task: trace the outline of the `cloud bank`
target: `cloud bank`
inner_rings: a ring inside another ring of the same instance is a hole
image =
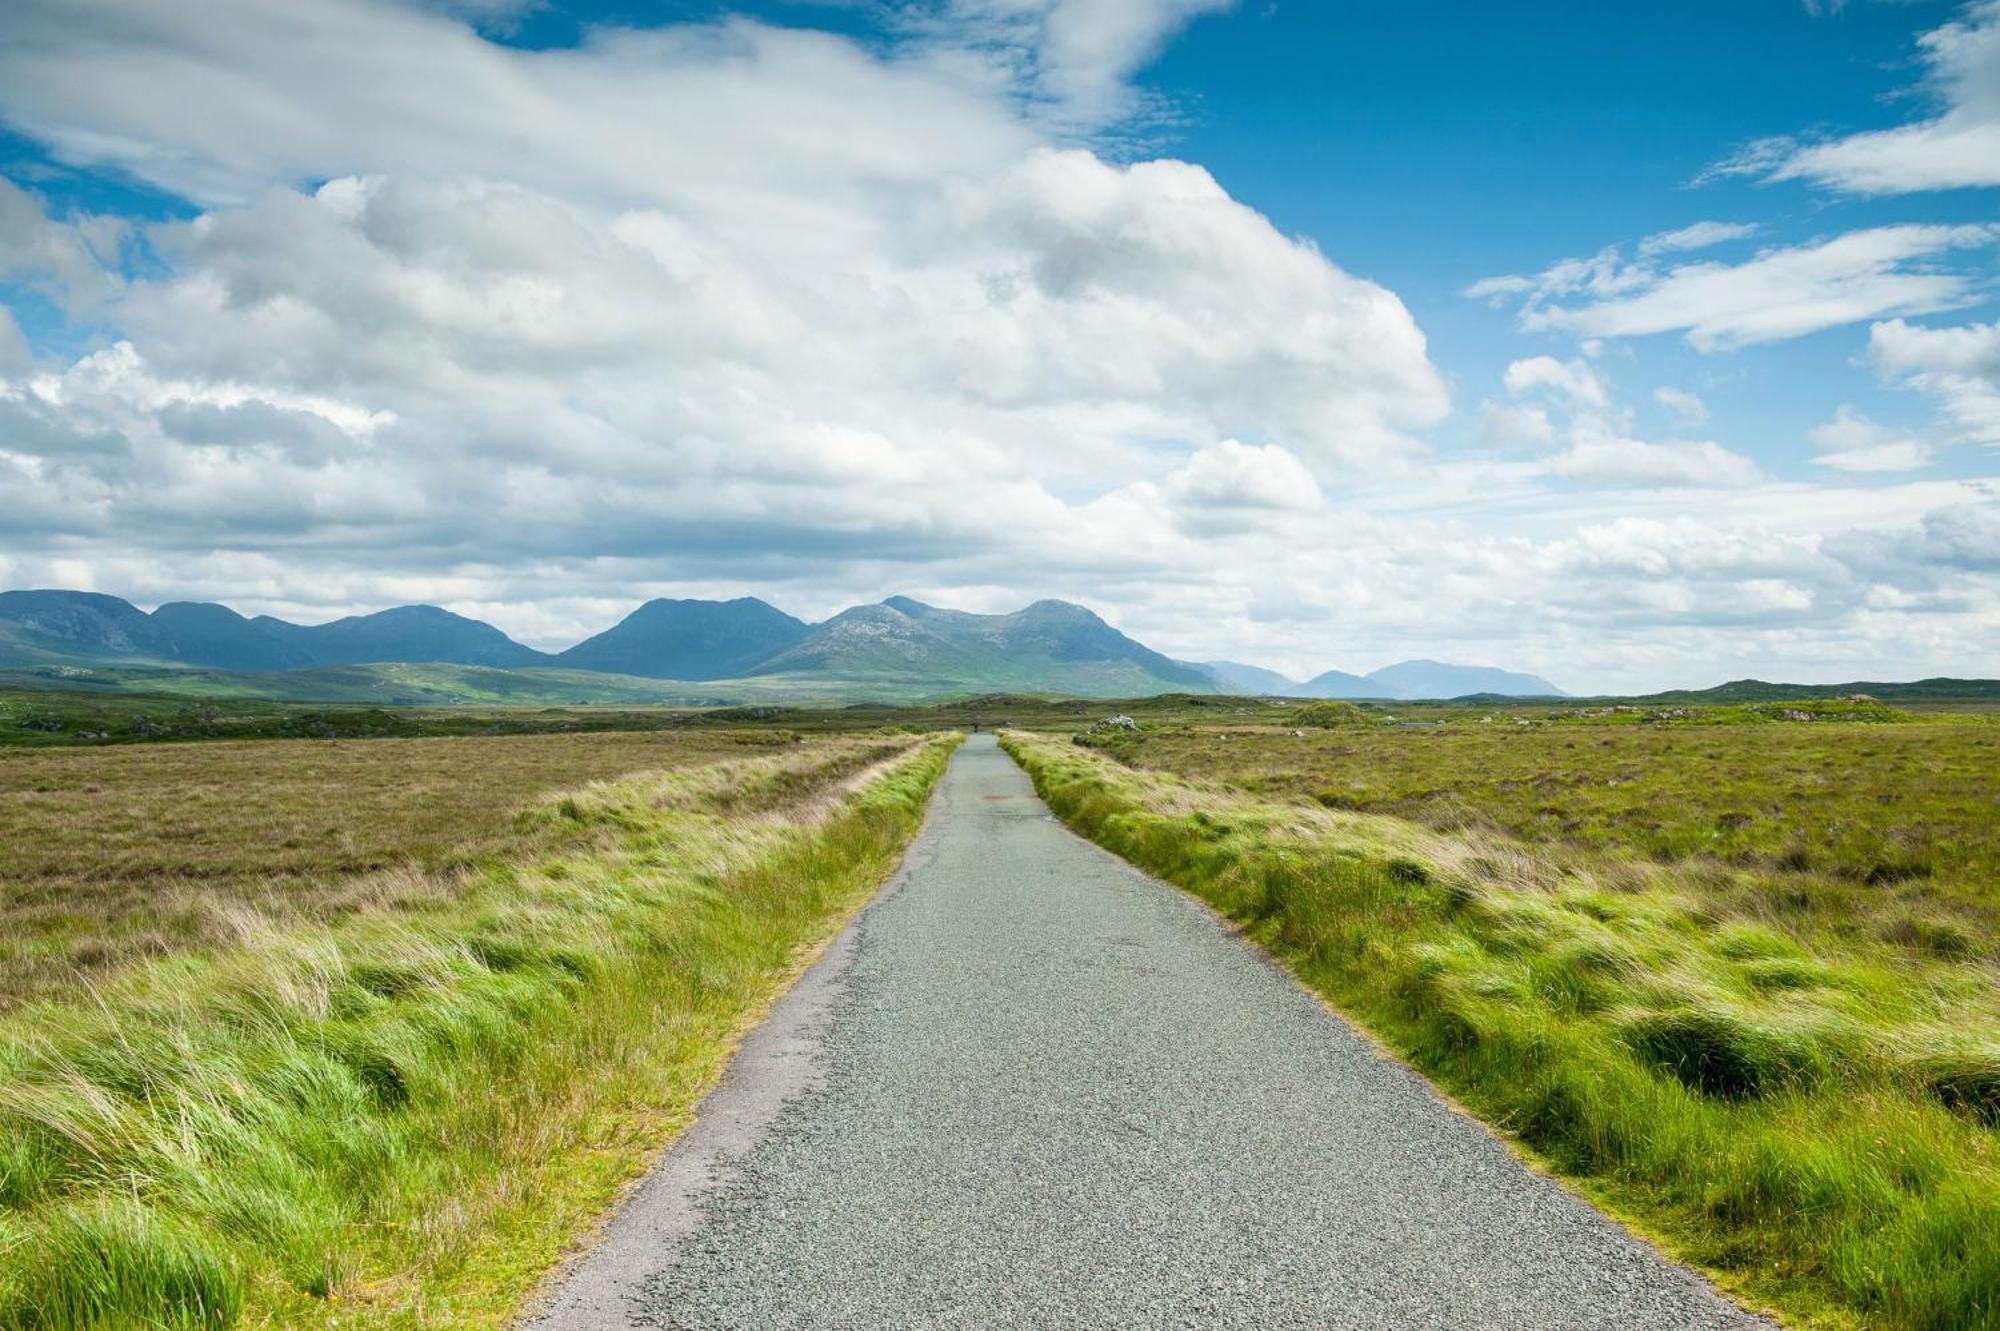
[[[1966,602],[1994,493],[1982,482],[1924,481],[1853,491],[1785,484],[1718,442],[1643,437],[1599,364],[1543,354],[1517,360],[1484,410],[1500,456],[1451,456],[1434,441],[1453,399],[1404,301],[1233,198],[1199,165],[1110,153],[1153,109],[1132,76],[1175,31],[1227,6],[1207,0],[948,0],[902,7],[880,43],[743,21],[594,30],[574,49],[517,50],[473,26],[506,14],[362,0],[218,0],[169,15],[145,0],[16,0],[0,38],[0,116],[76,169],[120,172],[192,203],[192,217],[161,223],[53,213],[32,191],[0,180],[0,279],[64,311],[86,349],[55,354],[0,319],[0,584],[97,586],[145,601],[199,595],[310,619],[402,600],[440,601],[540,643],[570,641],[648,595],[762,592],[808,615],[897,590],[993,609],[1049,593],[1091,601],[1171,651],[1245,654],[1290,668],[1370,664],[1435,648],[1442,630],[1467,654],[1612,685],[1709,678],[1751,662],[1880,662],[1921,632],[1935,659],[1967,659],[1993,640],[1992,598]],[[1969,280],[1951,261],[1994,240],[1991,227],[1885,227],[1727,262],[1688,257],[1752,239],[1747,224],[1708,222],[1482,290],[1520,303],[1529,330],[1613,338],[1677,331],[1705,352],[1866,320],[1878,372],[1935,397],[1972,438],[1991,426],[1991,367],[1975,343],[1906,320],[1961,304]]]

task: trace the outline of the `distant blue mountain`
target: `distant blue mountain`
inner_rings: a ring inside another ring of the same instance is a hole
[[[382,662],[433,662],[506,668],[549,664],[548,656],[517,643],[492,625],[428,605],[405,606],[308,627],[267,616],[247,618],[221,604],[170,602],[149,614],[114,596],[64,590],[0,592],[0,663],[31,664],[62,660],[186,665],[252,673]]]
[[[1300,687],[1300,694],[1313,698],[1349,700],[1362,699],[1390,699],[1402,696],[1374,675],[1360,676],[1337,670],[1328,670],[1314,677]]]
[[[1277,672],[1260,667],[1229,661],[1209,661],[1201,664],[1227,691],[1252,696],[1308,696],[1303,693],[1301,684]]]
[[[1202,664],[1224,689],[1253,695],[1348,700],[1379,700],[1459,697],[1478,692],[1502,696],[1565,696],[1560,689],[1539,677],[1485,667],[1454,666],[1426,660],[1413,660],[1382,668],[1365,676],[1330,669],[1302,683],[1265,668],[1225,661],[1213,661]]]
[[[1399,663],[1370,673],[1367,679],[1391,691],[1394,696],[1406,699],[1446,699],[1475,694],[1536,697],[1565,697],[1564,691],[1538,676],[1485,667],[1455,665],[1426,660],[1413,660]]]
[[[874,605],[853,607],[812,628],[795,643],[747,672],[758,676],[811,675],[860,680],[915,681],[941,690],[1042,692],[1094,696],[1130,696],[1175,691],[1214,692],[1215,679],[1203,669],[1170,659],[1120,632],[1085,607],[1057,600],[1041,600],[1010,614],[980,614],[941,608],[899,595]]]
[[[725,601],[655,599],[645,603],[615,626],[561,653],[555,661],[570,668],[667,679],[702,681],[741,676],[806,636],[807,624],[755,597]]]

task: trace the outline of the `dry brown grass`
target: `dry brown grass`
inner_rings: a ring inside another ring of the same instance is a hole
[[[263,741],[93,749],[0,751],[0,1009],[110,971],[132,958],[232,940],[245,910],[260,915],[325,917],[393,898],[507,848],[518,811],[544,793],[646,771],[677,769],[757,752],[789,736],[705,731],[346,741]]]

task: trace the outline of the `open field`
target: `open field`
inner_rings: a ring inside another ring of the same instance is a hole
[[[465,872],[518,847],[517,813],[541,793],[639,772],[681,769],[766,750],[793,739],[785,734],[697,729],[664,734],[538,735],[494,738],[125,746],[78,750],[0,750],[0,985],[0,1010],[76,973],[100,976],[128,960],[229,938],[242,907],[266,916],[324,919],[407,890],[413,878]]]
[[[1370,718],[1328,729],[1162,726],[1104,741],[1123,762],[1223,783],[1249,794],[1403,817],[1443,829],[1485,826],[1531,842],[1594,847],[1658,860],[1713,859],[1738,867],[1802,871],[1891,891],[1860,894],[1877,904],[1891,896],[1943,898],[1983,916],[1991,938],[2000,938],[1989,910],[2000,909],[2000,818],[1994,815],[2000,756],[2000,717],[1886,712],[1887,720],[1745,723],[1730,710],[1695,709],[1666,723],[1639,724],[1639,712],[1590,716],[1591,708],[1571,709],[1554,722],[1462,708],[1440,713],[1440,725],[1403,728]]]
[[[1700,714],[1640,723],[1616,714],[1521,726],[1462,709],[1444,726],[1409,729],[1348,715],[1330,729],[1176,725],[1069,736],[1016,734],[1010,742],[1057,813],[1085,835],[1215,904],[1323,994],[1555,1170],[1721,1280],[1806,1325],[1955,1329],[2000,1326],[2000,852],[1993,796],[2000,787],[2000,729],[1983,717],[1800,722]]]
[[[653,732],[712,727],[842,733],[905,725],[921,730],[962,729],[975,723],[1085,726],[1112,711],[1130,711],[1156,719],[1203,719],[1219,714],[1276,724],[1296,705],[1184,695],[1110,702],[1000,695],[928,704],[855,703],[843,706],[755,705],[727,707],[637,706],[410,705],[389,707],[352,703],[312,703],[240,697],[197,701],[167,694],[9,688],[0,683],[0,748],[93,748],[242,739],[363,739]]]
[[[62,966],[14,965],[14,1009],[0,1014],[0,1324],[12,1328],[501,1325],[544,1271],[683,1123],[745,1025],[799,961],[874,890],[915,828],[953,741],[897,735],[816,738],[711,730],[697,734],[155,746],[1,756],[12,933],[70,960],[94,937],[112,940],[86,994]]]

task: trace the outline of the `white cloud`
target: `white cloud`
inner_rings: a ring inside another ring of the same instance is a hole
[[[17,375],[26,375],[33,367],[33,357],[25,337],[11,311],[0,305],[0,382]]]
[[[1555,428],[1546,409],[1539,407],[1489,401],[1482,405],[1480,428],[1482,440],[1490,446],[1504,449],[1551,444],[1555,437]]]
[[[1013,160],[1038,138],[1003,99],[932,62],[880,58],[834,35],[743,22],[597,31],[580,49],[527,50],[495,44],[453,18],[381,0],[219,0],[170,12],[143,0],[99,0],[85,24],[66,0],[13,0],[0,50],[0,101],[10,122],[73,163],[111,165],[202,203],[244,203],[273,184],[377,173],[401,177],[483,176],[605,207],[661,205],[687,216],[768,214],[765,224],[795,243],[848,241],[856,202]]]
[[[1842,405],[1832,420],[1808,431],[1808,437],[1821,452],[1813,461],[1821,465],[1852,472],[1881,472],[1914,470],[1931,464],[1931,451],[1924,442],[1874,422],[1849,405]]]
[[[1916,524],[1874,526],[1836,535],[1827,542],[1828,551],[1858,573],[1889,586],[1920,590],[1938,587],[1946,572],[2000,573],[2000,504],[1972,502],[1946,505],[1926,512]]]
[[[1760,230],[1755,224],[1702,221],[1677,229],[1652,235],[1639,242],[1638,251],[1642,257],[1698,250],[1753,236]]]
[[[1710,415],[1710,411],[1705,401],[1695,393],[1669,386],[1662,386],[1654,390],[1654,400],[1683,420],[1692,423],[1706,422]]]
[[[1694,488],[1746,486],[1761,478],[1752,460],[1710,441],[1651,443],[1623,436],[1596,417],[1582,417],[1572,426],[1568,448],[1549,461],[1550,470],[1558,476],[1615,485],[1668,488]]]
[[[1817,464],[1853,472],[1894,472],[1915,470],[1931,465],[1931,455],[1927,446],[1916,440],[1902,439],[1888,443],[1825,454],[1814,459]]]
[[[1201,449],[1164,481],[1163,490],[1178,503],[1191,507],[1221,509],[1309,510],[1321,507],[1324,500],[1314,476],[1297,457],[1278,445],[1253,446],[1231,439]]]
[[[1979,0],[1966,6],[1958,18],[1920,36],[1919,45],[1926,70],[1925,91],[1944,108],[1939,115],[1899,127],[1807,143],[1789,137],[1760,140],[1711,170],[1714,175],[1758,175],[1772,180],[1803,179],[1852,193],[1874,195],[2000,185],[2000,0]]]
[[[1153,57],[1168,38],[1194,18],[1232,8],[1236,0],[935,0],[907,8],[899,16],[908,29],[930,39],[944,57],[974,57],[1003,81],[1021,89],[1031,113],[1060,129],[1094,128],[1131,115],[1143,100],[1130,84],[1130,76]]]
[[[1768,249],[1736,265],[1710,261],[1660,267],[1644,259],[1627,263],[1614,248],[1587,259],[1566,259],[1532,278],[1511,277],[1485,280],[1468,289],[1468,296],[1491,298],[1523,297],[1519,322],[1530,331],[1559,330],[1590,337],[1633,337],[1680,331],[1698,351],[1712,352],[1800,336],[1844,324],[1892,315],[1927,313],[1962,306],[1977,298],[1981,283],[1974,272],[1945,268],[1937,261],[1956,251],[1986,249],[2000,242],[2000,225],[1908,225],[1861,229],[1805,245]]]
[[[1937,399],[1957,438],[1965,442],[2000,445],[2000,324],[1972,324],[1941,328],[1925,328],[1899,319],[1871,326],[1869,346],[1871,359],[1882,375]]]
[[[111,337],[92,355],[28,365],[0,345],[0,583],[94,585],[144,601],[204,595],[302,619],[432,599],[556,646],[598,629],[643,596],[760,593],[809,616],[898,589],[984,609],[1051,594],[1092,602],[1165,651],[1299,656],[1317,669],[1444,651],[1610,687],[1897,659],[1919,637],[1938,668],[1990,654],[1998,593],[1974,560],[1980,522],[1924,515],[1994,505],[1976,481],[1779,484],[1715,443],[1635,440],[1593,366],[1523,371],[1538,398],[1486,404],[1481,428],[1530,456],[1439,458],[1421,440],[1450,405],[1419,328],[1395,295],[1279,231],[1186,162],[1113,163],[1064,139],[1086,118],[1145,110],[1118,87],[1146,50],[1207,4],[1000,4],[926,11],[965,25],[883,48],[747,23],[595,33],[577,50],[527,53],[487,42],[447,13],[366,0],[223,1],[165,11],[143,0],[94,0],[90,25],[53,0],[15,0],[0,31],[0,113],[72,161],[120,168],[199,202],[200,217],[143,231],[148,262],[129,283],[107,268],[99,223],[20,208],[42,256],[50,234]],[[1680,270],[1584,262],[1563,299],[1638,296]],[[1651,255],[1727,238],[1712,232],[1654,244]]]
[[[116,294],[121,284],[116,274],[119,254],[130,228],[116,219],[96,217],[59,220],[50,217],[39,198],[0,176],[0,281],[14,281],[40,292],[74,314],[88,313]]]
[[[1169,160],[1115,166],[1082,149],[1056,150],[1000,90],[953,70],[936,45],[878,56],[834,37],[747,25],[598,33],[577,51],[525,52],[492,45],[450,18],[359,0],[268,6],[225,0],[167,21],[140,0],[106,0],[89,26],[54,5],[22,5],[0,43],[0,106],[76,160],[113,164],[212,204],[201,216],[145,233],[155,264],[105,305],[127,342],[3,400],[19,539],[153,551],[187,566],[222,537],[245,554],[280,549],[330,589],[343,562],[374,582],[397,560],[437,570],[593,559],[596,579],[697,578],[730,565],[739,579],[795,576],[833,564],[899,584],[895,566],[993,557],[1031,568],[1143,560],[1146,543],[1098,531],[1064,495],[1100,492],[1158,468],[1158,503],[1193,513],[1316,503],[1314,476],[1400,467],[1449,401],[1403,304],[1231,199],[1203,169]],[[1208,5],[1042,5],[1038,22],[1103,55]],[[55,223],[18,190],[9,201],[44,255]]]
[[[1517,396],[1540,390],[1550,391],[1587,405],[1601,407],[1607,402],[1604,385],[1594,370],[1582,360],[1563,361],[1544,355],[1514,361],[1504,370],[1503,383],[1509,393]]]

